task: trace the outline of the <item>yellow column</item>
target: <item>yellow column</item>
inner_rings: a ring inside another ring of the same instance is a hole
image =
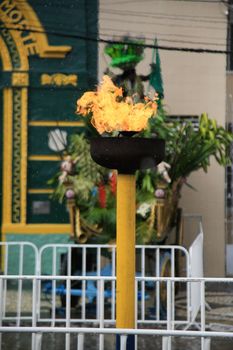
[[[135,218],[136,200],[135,175],[118,174],[117,183],[117,272],[116,312],[116,328],[135,328]]]

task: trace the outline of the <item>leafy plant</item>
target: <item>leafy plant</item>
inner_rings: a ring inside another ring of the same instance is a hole
[[[233,134],[227,131],[221,126],[217,124],[216,120],[210,118],[204,113],[200,116],[198,125],[191,122],[186,122],[172,121],[163,114],[151,120],[148,130],[144,134],[144,136],[150,136],[155,135],[166,140],[166,151],[165,162],[170,165],[169,174],[170,182],[165,182],[162,175],[149,170],[144,174],[138,174],[138,180],[143,192],[152,194],[151,199],[146,202],[151,201],[151,208],[150,215],[138,226],[139,236],[143,236],[143,232],[151,233],[151,240],[157,236],[160,229],[162,236],[167,235],[174,223],[183,185],[188,185],[191,189],[195,189],[188,182],[188,177],[193,172],[202,169],[207,172],[210,165],[210,160],[213,156],[220,166],[225,166],[231,163],[230,150],[233,139]],[[160,212],[160,221],[158,224],[159,218],[154,215],[154,210],[153,193],[156,188],[165,193],[162,197],[156,196],[155,203],[159,202],[163,209],[162,214]],[[145,222],[149,230],[145,231]],[[154,219],[154,225],[150,224]]]
[[[206,113],[203,113],[199,119],[198,125],[196,125],[191,122],[182,123],[178,121],[171,121],[167,118],[158,118],[154,119],[150,130],[156,132],[156,135],[166,140],[166,154],[165,161],[171,166],[169,173],[171,180],[168,187],[172,187],[175,182],[181,179],[186,179],[192,172],[202,168],[206,173],[210,164],[210,158],[213,156],[220,166],[225,166],[231,163],[230,153],[230,149],[233,139],[233,135],[217,124],[216,120],[210,119]]]
[[[165,114],[164,110],[160,108],[156,118],[150,118],[148,128],[135,137],[158,137],[166,140],[166,153],[165,162],[171,166],[168,172],[171,181],[165,181],[163,174],[153,170],[140,171],[136,172],[137,200],[137,210],[136,214],[137,222],[136,233],[138,243],[151,243],[158,242],[160,233],[167,235],[170,229],[174,224],[174,219],[183,185],[191,186],[188,182],[189,175],[200,168],[207,172],[210,164],[210,158],[214,157],[220,166],[225,166],[231,163],[230,154],[230,149],[233,139],[233,135],[204,113],[200,116],[198,125],[191,122],[182,123],[178,121],[172,121]],[[56,186],[54,196],[61,201],[71,201],[80,212],[82,230],[90,231],[90,236],[99,242],[106,242],[115,238],[115,208],[116,174],[99,166],[91,160],[89,141],[85,134],[71,136],[69,145],[64,156],[63,164],[69,156],[69,167],[61,167],[61,172],[55,176],[52,181]],[[157,214],[158,203],[162,203],[163,213],[160,217],[160,222]],[[90,119],[86,118],[86,124],[90,126]],[[163,191],[167,194],[160,197]],[[159,189],[160,196],[156,194]],[[89,134],[91,129],[87,127]]]
[[[142,77],[137,75],[135,68],[138,61],[130,53],[131,46],[124,47],[118,44],[114,49],[111,45],[104,50],[112,59],[112,66],[121,67],[123,74],[111,74],[112,80],[106,75],[95,92],[91,91],[85,93],[77,102],[77,114],[82,115],[85,126],[85,133],[90,135],[97,134],[114,137],[123,135],[122,131],[140,131],[132,137],[158,137],[166,140],[166,151],[165,162],[159,171],[151,170],[137,171],[136,176],[137,198],[137,209],[136,214],[137,222],[136,233],[138,243],[148,243],[157,242],[163,234],[167,235],[174,222],[182,189],[185,184],[193,189],[192,185],[188,181],[189,174],[202,168],[207,173],[212,156],[221,167],[231,163],[230,154],[230,148],[233,140],[233,136],[205,113],[200,116],[198,124],[187,121],[185,123],[172,120],[167,116],[163,106],[163,88],[159,54],[156,50],[156,63],[149,78],[151,84],[159,94],[160,100],[145,98],[142,82]],[[80,136],[76,135],[71,141],[69,151],[74,160],[84,151],[83,162],[81,158],[72,175],[76,206],[82,209],[81,215],[89,222],[101,228],[101,237],[115,236],[115,197],[112,192],[107,170],[96,169],[97,178],[90,169],[95,168],[88,152],[88,141],[83,151],[78,142]],[[59,185],[60,194],[66,195],[64,183]],[[157,116],[153,117],[157,108]]]

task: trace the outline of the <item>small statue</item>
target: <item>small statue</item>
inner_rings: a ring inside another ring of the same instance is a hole
[[[171,178],[169,177],[168,170],[172,167],[169,164],[163,161],[164,162],[162,162],[157,165],[157,169],[159,174],[162,175],[163,179],[168,183],[172,182],[171,181]]]
[[[111,59],[110,66],[114,68],[118,68],[122,70],[122,74],[114,74],[108,67],[105,73],[110,76],[113,82],[117,85],[123,88],[123,96],[137,96],[137,100],[143,100],[145,95],[144,92],[144,82],[149,80],[149,86],[153,87],[159,97],[158,104],[160,107],[164,96],[160,57],[159,55],[157,39],[155,39],[155,48],[153,51],[152,62],[150,65],[150,73],[146,75],[141,75],[137,74],[136,69],[137,64],[144,59],[144,47],[145,41],[142,39],[133,39],[126,37],[122,37],[122,43],[113,43],[106,45],[104,51]]]
[[[143,46],[144,40],[140,39],[138,40],[134,40],[126,38],[122,38],[125,43],[115,44],[108,44],[105,48],[104,52],[112,58],[110,65],[115,68],[120,68],[123,72],[120,74],[115,74],[108,68],[105,74],[109,75],[114,83],[119,86],[123,87],[123,97],[137,95],[139,100],[144,99],[144,89],[143,82],[149,80],[151,74],[145,75],[138,75],[136,71],[136,66],[144,57],[143,52],[145,51]]]
[[[59,183],[61,184],[65,182],[67,178],[68,175],[72,175],[74,174],[75,166],[79,158],[78,156],[74,161],[70,155],[67,155],[61,164],[61,169],[62,173],[59,177]]]

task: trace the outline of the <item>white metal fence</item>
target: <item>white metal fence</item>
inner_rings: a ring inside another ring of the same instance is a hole
[[[163,350],[173,350],[172,338],[179,336],[200,338],[200,349],[205,350],[210,349],[210,338],[215,337],[228,337],[233,338],[233,332],[219,331],[212,331],[208,327],[206,316],[206,285],[225,283],[233,283],[233,279],[203,278],[203,233],[200,226],[200,232],[188,251],[184,248],[179,246],[137,246],[137,274],[135,284],[137,299],[135,307],[137,323],[134,330],[121,329],[115,329],[115,288],[116,284],[115,267],[116,247],[108,245],[46,245],[39,250],[30,243],[2,243],[4,270],[0,278],[0,350],[8,349],[4,339],[9,334],[14,333],[22,335],[27,333],[32,335],[26,349],[38,350],[46,348],[46,336],[54,334],[64,335],[64,345],[56,348],[70,350],[77,349],[81,350],[89,348],[90,335],[95,334],[97,338],[96,348],[101,350],[115,348],[108,343],[111,334],[114,342],[116,333],[120,335],[121,342],[120,349],[126,349],[127,336],[132,334],[136,335],[137,342],[140,346],[140,339],[152,335],[162,337],[161,346]],[[177,306],[177,295],[183,295],[182,313]],[[11,272],[9,268],[12,255],[17,263]],[[31,264],[32,274],[25,274],[25,264]],[[48,275],[43,274],[45,263],[51,267]],[[156,342],[156,338],[149,338],[151,343]],[[177,270],[178,266],[179,272],[183,277],[178,277]]]
[[[105,313],[104,322],[112,325],[115,321],[115,291],[116,287],[115,276],[115,269],[116,247],[111,245],[68,245],[52,244],[46,245],[39,250],[39,262],[38,267],[40,275],[43,268],[44,260],[50,255],[51,274],[57,278],[50,281],[44,280],[40,282],[40,294],[42,297],[45,292],[51,299],[51,313],[50,318],[43,318],[39,312],[39,320],[53,324],[56,322],[63,322],[67,320],[67,316],[64,312],[64,318],[60,314],[57,321],[56,317],[57,303],[61,302],[63,307],[69,305],[66,309],[70,310],[70,305],[75,308],[79,307],[80,312],[73,316],[69,314],[69,324],[79,322],[85,323],[96,322],[99,317],[99,308],[100,298],[98,297],[99,283],[100,279],[96,280],[91,276],[106,277],[106,281],[104,285],[104,301],[108,306],[108,312]],[[176,269],[177,271],[176,258],[183,259],[182,265],[185,276],[189,276],[189,256],[188,252],[185,248],[178,246],[136,246],[137,266],[137,277],[155,277],[166,276],[177,277]],[[145,323],[151,324],[164,323],[166,303],[165,285],[160,282],[156,283],[142,279],[137,281],[136,285],[137,305],[137,320],[138,324]],[[63,275],[72,277],[70,279],[64,278]],[[190,291],[187,289],[188,301]],[[176,296],[173,290],[173,301]],[[186,318],[185,322],[190,321],[190,318]],[[59,294],[60,300],[56,299]],[[76,276],[81,276],[77,280]],[[88,279],[84,279],[85,275]]]
[[[84,342],[89,339],[83,334],[98,334],[99,342],[99,349],[109,349],[104,347],[105,335],[110,334],[121,334],[122,338],[122,344],[121,349],[126,349],[125,344],[126,335],[134,334],[139,336],[157,335],[163,338],[163,349],[166,350],[172,349],[171,337],[178,336],[197,337],[201,337],[201,350],[209,349],[209,339],[213,337],[229,337],[233,338],[233,332],[219,331],[211,331],[206,329],[206,301],[205,294],[206,284],[217,283],[233,283],[233,279],[215,278],[193,278],[139,277],[136,278],[137,285],[142,282],[149,282],[154,284],[163,283],[166,287],[166,318],[163,322],[150,324],[150,329],[143,324],[138,324],[138,329],[133,330],[123,329],[115,329],[113,324],[106,322],[105,316],[108,306],[104,303],[105,295],[105,285],[110,282],[115,282],[116,278],[111,276],[64,276],[63,278],[67,284],[67,303],[65,309],[65,318],[60,322],[54,315],[47,319],[40,318],[38,314],[38,292],[41,281],[56,281],[60,280],[60,276],[18,276],[10,275],[8,276],[0,276],[0,314],[1,324],[0,331],[8,333],[32,333],[32,349],[37,350],[41,349],[42,343],[42,334],[49,333],[59,333],[65,335],[65,349],[71,349],[71,334],[77,334],[77,340],[76,348],[80,350],[87,349]],[[97,299],[99,300],[98,309],[95,319],[91,322],[81,322],[71,318],[70,297],[71,281],[83,281],[84,279],[87,283],[92,280],[98,284],[97,295]],[[198,323],[199,327],[195,330],[187,330],[185,326],[186,321],[178,322],[176,315],[176,309],[174,304],[173,293],[176,285],[181,283],[191,285],[194,283],[199,286],[199,295],[201,307]],[[24,317],[22,312],[16,311],[16,315],[12,318],[4,316],[4,299],[3,294],[5,281],[9,283],[12,281],[31,282],[32,286],[32,291],[31,320]]]

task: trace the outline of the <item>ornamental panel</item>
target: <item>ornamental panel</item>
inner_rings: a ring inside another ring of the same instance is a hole
[[[47,184],[47,180],[51,177],[59,166],[59,152],[55,149],[51,134],[56,129],[67,139],[70,133],[82,131],[82,126],[75,113],[77,99],[86,89],[93,89],[97,80],[97,42],[85,40],[85,36],[97,37],[98,9],[98,0],[83,1],[63,0],[58,2],[54,0],[49,2],[5,0],[0,2],[0,63],[2,70],[0,77],[0,89],[4,107],[0,112],[3,123],[1,129],[3,142],[1,152],[3,160],[3,169],[2,174],[3,180],[1,205],[3,213],[2,224],[4,232],[15,229],[19,232],[19,228],[29,224],[44,223],[61,223],[68,222],[68,216],[63,207],[56,218],[54,215],[55,207],[51,200],[51,190]],[[78,33],[86,33],[81,38]],[[44,201],[44,208],[40,207]]]

